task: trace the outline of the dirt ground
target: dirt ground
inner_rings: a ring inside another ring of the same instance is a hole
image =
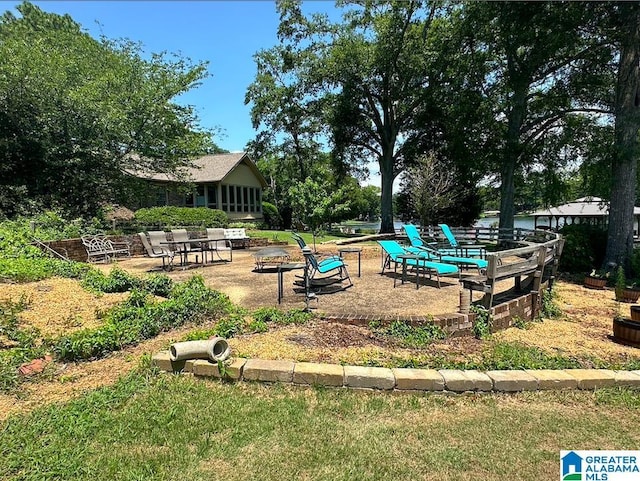
[[[374,246],[364,246],[361,258],[361,276],[358,277],[358,263],[357,254],[346,254],[345,259],[354,286],[342,291],[318,296],[318,300],[311,303],[311,308],[322,313],[382,314],[407,316],[414,315],[434,315],[456,312],[459,303],[460,287],[457,277],[441,277],[441,288],[437,289],[435,280],[425,280],[417,290],[414,275],[407,275],[407,283],[401,284],[399,279],[394,289],[393,271],[381,275],[381,248]],[[284,297],[280,306],[278,302],[277,270],[268,267],[259,273],[255,268],[255,254],[259,248],[234,250],[231,263],[219,262],[202,267],[183,270],[177,268],[168,274],[176,280],[183,280],[195,274],[202,275],[209,287],[225,293],[236,303],[250,309],[265,306],[275,306],[285,309],[305,307],[304,295],[294,293],[294,282],[303,270],[297,270],[284,273]],[[118,266],[138,275],[143,275],[159,265],[159,260],[144,258],[135,258],[118,262]],[[291,255],[291,262],[302,262],[299,248],[287,245],[286,249]],[[319,246],[319,252],[327,254],[337,254],[336,246]],[[107,273],[111,265],[97,265]],[[475,275],[475,271],[465,271],[462,275]],[[482,297],[476,293],[476,298]]]
[[[313,320],[307,325],[271,328],[267,333],[240,336],[229,341],[235,355],[294,360],[360,364],[381,359],[418,357],[422,355],[439,355],[458,360],[471,359],[488,346],[487,342],[469,338],[450,338],[419,350],[406,349],[367,328]],[[595,357],[619,363],[640,358],[640,350],[613,343],[610,339],[612,320],[618,309],[612,291],[593,291],[561,280],[558,284],[559,304],[564,314],[562,318],[529,325],[527,329],[511,329],[494,334],[492,341],[518,342],[541,348],[548,352],[583,358]],[[319,297],[312,305],[318,312],[337,313],[422,315],[455,312],[458,305],[460,288],[456,279],[444,279],[441,290],[430,284],[416,289],[413,281],[393,288],[393,275],[380,275],[380,253],[373,247],[365,247],[362,258],[361,277],[357,278],[357,258],[351,253],[347,260],[354,285],[345,291]],[[67,400],[88,390],[113,383],[119,377],[137,366],[142,355],[156,352],[183,338],[192,327],[187,326],[111,355],[106,359],[80,363],[55,363],[39,378],[22,384],[18,392],[10,395],[0,394],[0,421],[13,413],[24,412],[49,403]],[[43,335],[52,337],[78,329],[99,326],[100,313],[125,298],[127,294],[107,294],[99,296],[84,291],[76,281],[55,278],[27,284],[0,284],[0,300],[25,298],[30,306],[20,315],[21,323],[39,328]],[[249,309],[265,306],[277,306],[277,274],[273,272],[255,273],[254,250],[237,250],[231,263],[219,263],[201,268],[173,271],[168,274],[177,281],[195,274],[203,275],[208,286],[228,294],[235,303]],[[304,298],[292,290],[295,272],[285,273],[285,296],[280,309],[304,308]],[[119,262],[118,266],[139,275],[144,275],[158,265],[158,260],[135,258]],[[628,305],[621,305],[622,315],[628,315]],[[296,250],[291,247],[292,261],[296,261]],[[115,264],[97,267],[108,271]]]

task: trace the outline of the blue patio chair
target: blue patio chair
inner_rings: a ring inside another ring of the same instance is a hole
[[[412,254],[403,248],[397,241],[385,240],[377,241],[383,250],[384,256],[382,271],[383,275],[386,268],[390,268],[393,261],[394,265],[394,273],[398,264],[404,264],[409,267],[426,270],[430,278],[434,273],[437,280],[438,288],[441,288],[440,279],[440,275],[446,275],[457,274],[459,277],[459,268],[455,265],[431,261],[424,259],[402,259],[398,256]]]
[[[304,249],[307,245],[303,238],[295,232],[291,232],[292,238],[296,241],[300,248],[300,249]],[[319,264],[322,264],[328,261],[333,260],[337,260],[342,261],[341,257],[337,255],[331,255],[327,256],[319,256],[322,258],[318,260]]]
[[[464,244],[460,244],[455,237],[450,228],[447,224],[438,224],[442,231],[445,237],[450,244],[452,248],[456,250],[457,254],[468,257],[486,257],[486,250],[484,246],[478,245]]]
[[[468,257],[447,255],[445,250],[438,250],[425,243],[421,238],[415,225],[402,225],[411,243],[411,247],[407,247],[406,250],[412,253],[424,256],[428,260],[452,264],[457,265],[459,268],[472,266],[477,268],[479,273],[487,267],[488,263],[486,260]]]

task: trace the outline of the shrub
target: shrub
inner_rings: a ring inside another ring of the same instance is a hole
[[[607,237],[607,232],[599,227],[586,224],[564,225],[560,231],[565,238],[565,243],[559,266],[560,270],[571,273],[581,273],[590,272],[592,268],[601,266],[605,256]]]
[[[127,300],[106,313],[103,326],[96,329],[86,329],[60,338],[53,343],[52,350],[59,359],[70,361],[84,360],[102,357],[111,352],[155,336],[159,333],[181,326],[189,322],[199,323],[208,318],[220,318],[232,311],[233,306],[226,295],[205,287],[202,277],[196,276],[189,280],[173,287],[167,300],[155,303],[146,292],[134,288]]]
[[[163,297],[169,297],[170,293],[174,286],[173,280],[165,274],[154,274],[149,276],[144,279],[142,284],[144,289],[152,294]]]
[[[114,267],[106,277],[101,271],[95,269],[89,269],[80,283],[83,287],[91,291],[101,293],[110,293],[123,292],[142,287],[142,281],[138,278],[130,274],[118,267]]]
[[[276,206],[268,202],[262,202],[263,211],[264,223],[267,229],[274,230],[278,230],[282,227],[283,223],[282,217],[279,212]]]
[[[135,218],[138,223],[142,225],[161,225],[167,227],[194,226],[211,227],[227,227],[229,223],[228,215],[220,210],[201,207],[197,208],[165,206],[163,207],[156,207],[139,209],[135,214]]]

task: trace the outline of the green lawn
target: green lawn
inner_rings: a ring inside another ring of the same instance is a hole
[[[290,231],[259,230],[258,230],[253,229],[247,232],[250,237],[265,238],[287,242],[294,245],[296,244],[292,237]],[[316,243],[345,238],[334,235],[329,235],[323,234],[316,237]],[[313,237],[311,233],[307,232],[299,232],[299,234],[308,245],[313,245]]]
[[[608,390],[597,392],[535,393],[510,395],[445,396],[299,388],[245,383],[231,384],[198,380],[188,376],[153,375],[146,371],[121,380],[116,386],[95,391],[76,401],[13,418],[0,425],[0,480],[139,480],[143,479],[228,480],[449,480],[558,479],[560,449],[635,449],[640,443],[640,391]]]

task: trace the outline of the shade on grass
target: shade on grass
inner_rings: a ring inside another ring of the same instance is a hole
[[[323,390],[242,383],[235,385],[201,381],[187,376],[146,376],[136,373],[110,388],[101,389],[75,401],[11,419],[0,426],[0,479],[138,480],[143,479],[237,480],[244,479],[278,480],[475,479],[555,479],[559,470],[559,449],[633,449],[639,445],[640,434],[635,428],[640,418],[638,393],[630,391],[539,393],[510,396],[484,395],[480,396],[404,395],[343,390]]]

